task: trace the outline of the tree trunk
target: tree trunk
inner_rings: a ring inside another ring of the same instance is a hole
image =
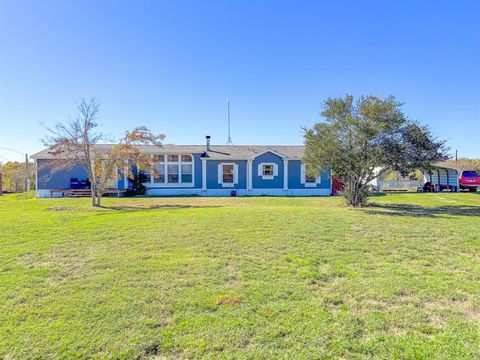
[[[99,207],[101,206],[101,201],[102,195],[101,193],[97,193],[97,201],[96,206]]]
[[[91,196],[92,206],[95,207],[96,205],[96,191],[95,187],[91,182],[90,188],[91,192]]]
[[[350,179],[347,188],[345,192],[345,196],[348,204],[354,207],[364,206],[366,200],[365,195],[364,187],[362,184],[361,180],[355,179]]]
[[[355,184],[351,190],[351,195],[349,200],[351,206],[356,207],[360,206],[362,203],[360,192],[360,190],[357,186]]]

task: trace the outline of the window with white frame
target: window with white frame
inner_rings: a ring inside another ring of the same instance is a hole
[[[307,167],[306,172],[305,183],[317,183],[317,177],[309,175],[308,169]]]
[[[263,164],[262,169],[262,175],[265,176],[273,176],[274,174],[274,165],[272,164]]]
[[[151,172],[151,170],[147,168],[146,169],[142,169],[141,172],[145,177],[145,181],[147,182],[151,182],[152,177]]]
[[[153,179],[153,183],[160,184],[173,185],[177,184],[182,185],[193,185],[193,160],[191,155],[185,154],[183,155],[173,154],[167,155],[154,155],[155,171]]]
[[[306,164],[302,164],[301,167],[301,183],[308,187],[313,187],[320,183],[320,175],[316,176],[311,176],[311,175],[308,170],[308,166]]]
[[[263,180],[270,180],[274,179],[274,177],[278,175],[278,165],[275,163],[261,163],[259,164],[258,165],[258,176],[262,177]]]
[[[222,185],[222,187],[232,187],[236,184],[238,183],[238,165],[234,163],[222,163],[218,164],[218,183]]]
[[[156,173],[153,180],[154,183],[165,183],[165,168],[164,164],[165,160],[164,161],[165,157],[164,155],[154,155],[155,171]]]
[[[170,183],[179,183],[180,179],[179,178],[179,164],[175,164],[169,163],[167,165],[167,182]]]
[[[181,182],[184,183],[192,183],[193,181],[193,168],[192,164],[183,164],[182,162],[181,166],[180,171],[181,169]]]
[[[232,164],[225,164],[224,163],[223,168],[222,182],[227,184],[232,183],[233,185],[234,181],[234,165]]]

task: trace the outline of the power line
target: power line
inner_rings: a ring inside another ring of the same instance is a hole
[[[11,162],[11,160],[0,154],[0,157],[9,162]]]
[[[3,147],[0,146],[0,149],[14,152],[19,154],[23,156],[26,154],[24,153],[23,153],[17,150],[11,148]]]

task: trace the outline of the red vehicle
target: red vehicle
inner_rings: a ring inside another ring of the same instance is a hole
[[[470,171],[461,171],[459,181],[461,190],[468,190],[471,192],[476,192],[478,187],[480,187],[480,176],[476,171],[472,171],[468,170]]]

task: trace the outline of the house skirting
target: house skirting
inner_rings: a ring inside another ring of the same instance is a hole
[[[227,197],[232,196],[232,192],[235,192],[236,196],[331,196],[331,189],[286,189],[288,190],[280,189],[254,189],[250,190],[242,189],[209,189],[205,190],[197,189],[161,189],[158,188],[154,189],[148,189],[148,196],[209,196],[216,197],[214,196]]]
[[[315,196],[330,196],[331,192],[330,189],[289,189],[285,190],[281,189],[254,189],[250,190],[242,189],[210,189],[206,190],[196,189],[161,189],[156,188],[152,189],[148,189],[148,196],[190,196],[223,197],[228,197],[232,196],[232,191],[236,191],[236,196]],[[52,194],[50,189],[42,189],[36,191],[36,198],[43,198],[62,197],[61,193],[54,193]]]
[[[41,189],[36,191],[36,197],[39,198],[49,198],[53,197],[57,198],[58,197],[62,197],[62,195],[60,192],[56,193],[54,192],[52,195],[51,190],[52,189]]]

